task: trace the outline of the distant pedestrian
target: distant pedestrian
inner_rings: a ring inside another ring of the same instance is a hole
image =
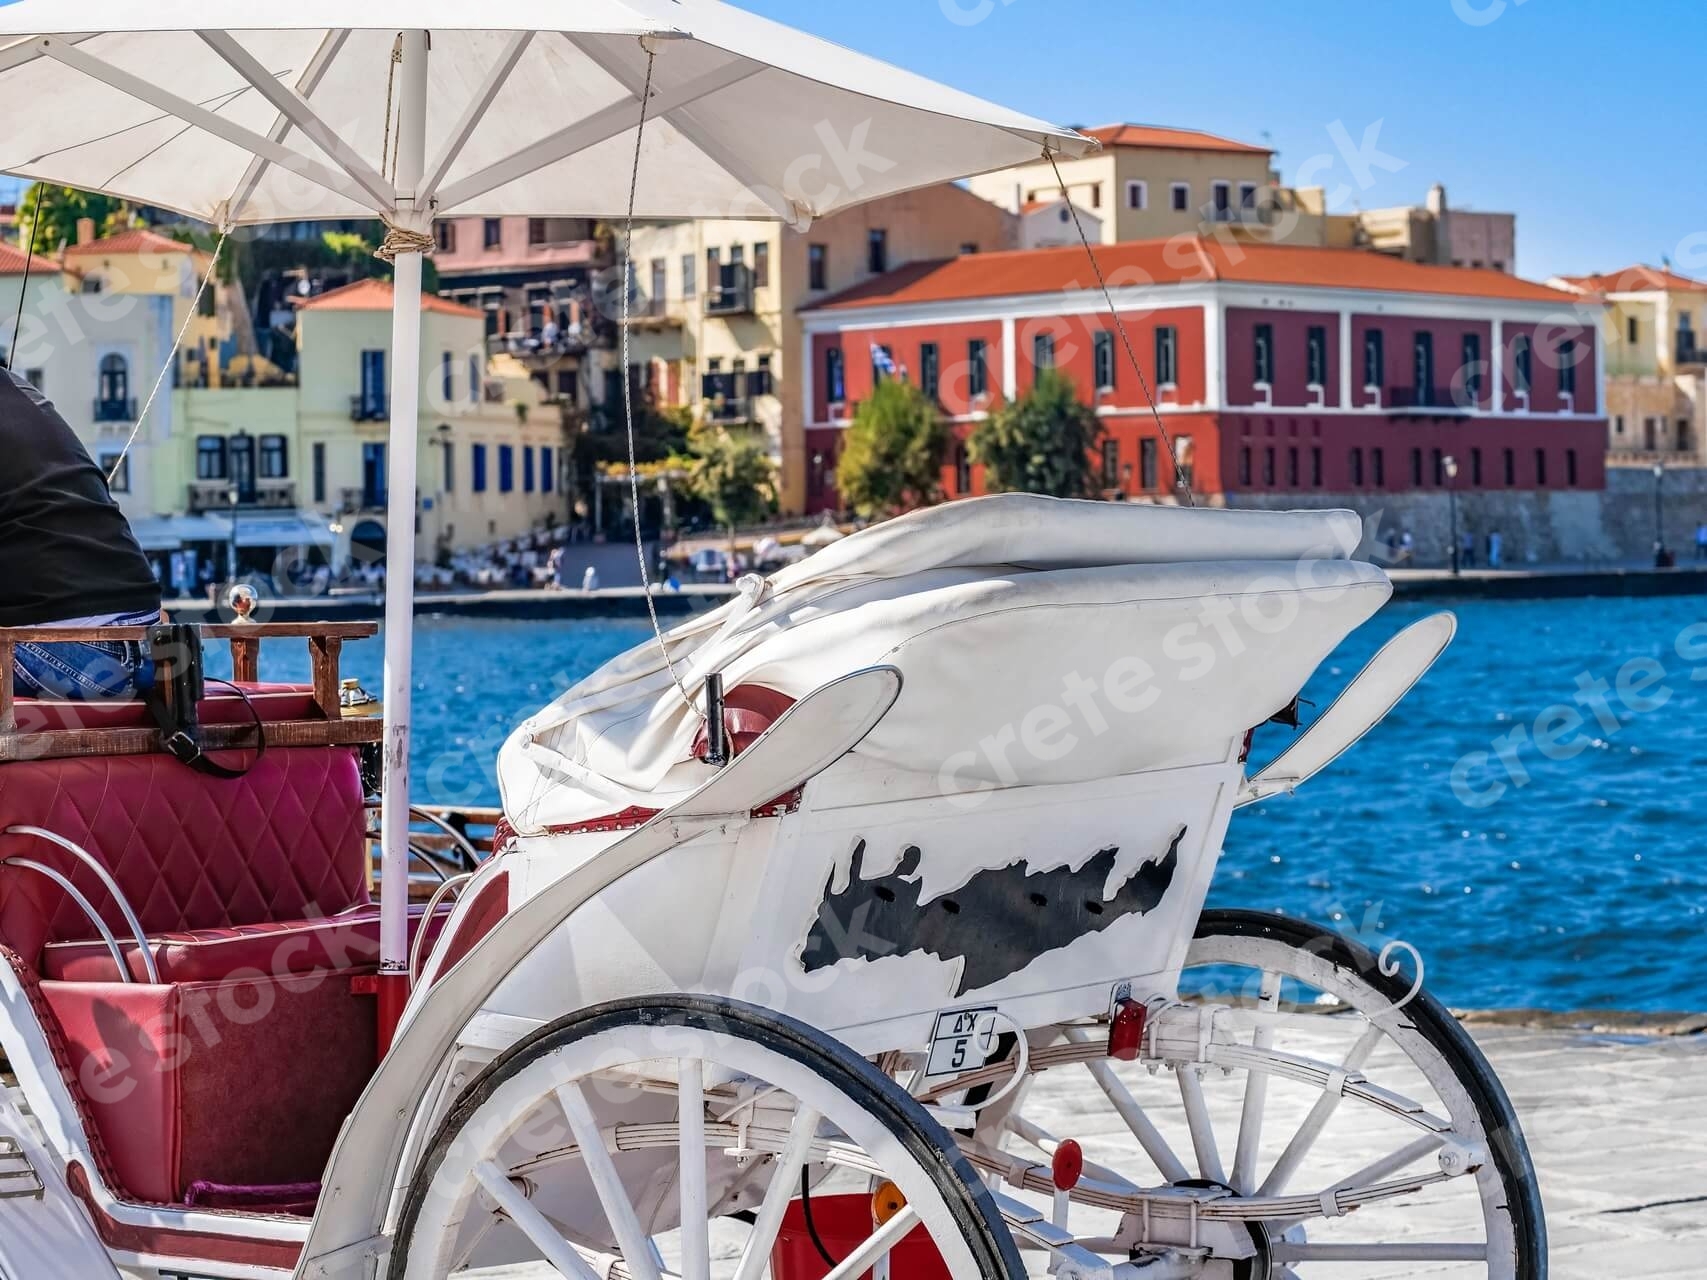
[[[582,583],[582,590],[586,593],[594,593],[600,589],[600,580],[598,572],[594,566],[589,565],[585,571]]]
[[[1695,557],[1696,561],[1707,560],[1707,522],[1698,522],[1695,534]]]
[[[1476,555],[1476,539],[1470,531],[1464,531],[1461,536],[1460,543],[1460,563],[1462,568],[1474,568]]]
[[[1400,558],[1403,562],[1410,563],[1414,553],[1414,539],[1412,533],[1407,529],[1402,533],[1400,541]]]
[[[1488,557],[1487,562],[1489,569],[1498,569],[1502,567],[1503,538],[1497,529],[1490,532],[1487,539]]]

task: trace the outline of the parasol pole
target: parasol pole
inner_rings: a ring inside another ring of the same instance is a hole
[[[398,203],[388,247],[395,243],[391,400],[389,417],[384,690],[384,780],[381,837],[380,1048],[386,1050],[408,997],[408,900],[412,646],[421,335],[422,246],[395,232],[430,233],[431,210],[414,208],[425,172],[425,129],[428,83],[428,35],[424,30],[404,31],[400,37],[401,61],[397,68],[396,184]]]

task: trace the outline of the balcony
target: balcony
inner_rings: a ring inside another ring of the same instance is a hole
[[[1691,332],[1680,331],[1677,335],[1675,346],[1675,364],[1680,365],[1707,365],[1707,347],[1698,346],[1696,336]]]
[[[238,510],[270,510],[293,509],[297,506],[295,482],[289,480],[265,479],[256,482],[252,490],[239,492]],[[230,511],[231,507],[230,498],[231,482],[224,480],[193,481],[189,486],[187,509],[190,514]]]
[[[705,296],[704,306],[706,316],[723,317],[751,315],[754,309],[754,290],[750,268],[744,264],[725,264],[718,268],[716,279],[711,282]]]
[[[94,401],[93,410],[93,421],[97,423],[134,423],[138,416],[138,401],[133,398],[99,398]]]
[[[1206,226],[1228,225],[1235,226],[1266,226],[1274,221],[1275,211],[1271,205],[1232,205],[1225,207],[1207,205],[1200,210],[1202,224]]]
[[[578,327],[559,331],[548,341],[541,331],[536,331],[489,335],[487,339],[488,355],[506,354],[525,359],[548,359],[584,353],[591,346],[592,334],[588,329]]]
[[[1387,395],[1387,408],[1392,412],[1404,415],[1423,416],[1467,414],[1476,408],[1479,392],[1473,395],[1466,389],[1450,387],[1422,386],[1390,388]]]
[[[387,495],[383,492],[377,492],[362,488],[344,488],[339,491],[339,513],[349,515],[364,513],[384,513],[387,509]]]
[[[356,422],[389,422],[389,401],[387,396],[382,394],[363,394],[351,396],[351,421]]]

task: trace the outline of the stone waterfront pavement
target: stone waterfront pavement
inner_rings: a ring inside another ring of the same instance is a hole
[[[1551,1280],[1702,1280],[1707,1277],[1707,1036],[1652,1037],[1479,1025],[1473,1029],[1519,1112],[1539,1174],[1551,1238]],[[1027,1113],[1057,1133],[1082,1137],[1088,1157],[1114,1163],[1117,1146],[1130,1142],[1082,1071],[1056,1071],[1039,1078]],[[1464,1265],[1316,1263],[1299,1268],[1300,1280],[1398,1280],[1402,1277],[1454,1277],[1487,1273]],[[1363,1220],[1370,1238],[1464,1239],[1425,1214],[1378,1217],[1374,1206],[1345,1221]],[[1236,1098],[1228,1093],[1215,1109],[1215,1127],[1226,1145],[1237,1128]],[[481,1280],[535,1280],[555,1273],[531,1267],[480,1272]],[[1272,1111],[1277,1132],[1286,1134],[1286,1118],[1301,1119],[1305,1102]],[[716,1265],[719,1279],[733,1273],[734,1239]],[[1179,1122],[1164,1105],[1152,1114],[1166,1133]],[[1367,1068],[1371,1078],[1381,1080],[1379,1055]],[[1346,1152],[1345,1159],[1355,1168],[1362,1153]]]

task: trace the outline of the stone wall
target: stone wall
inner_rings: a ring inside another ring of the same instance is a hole
[[[1487,535],[1496,529],[1502,536],[1504,565],[1651,563],[1655,525],[1654,476],[1649,468],[1608,467],[1605,492],[1565,490],[1490,490],[1461,492],[1458,496],[1458,527],[1476,536],[1476,563],[1485,564]],[[1228,493],[1227,506],[1273,509],[1343,507],[1359,512],[1365,523],[1365,543],[1359,553],[1371,554],[1392,535],[1412,534],[1416,565],[1439,566],[1449,562],[1451,518],[1448,494],[1438,491],[1388,493],[1288,494]],[[1707,519],[1707,468],[1668,469],[1663,477],[1661,510],[1665,538],[1682,563],[1693,556],[1696,524]]]

